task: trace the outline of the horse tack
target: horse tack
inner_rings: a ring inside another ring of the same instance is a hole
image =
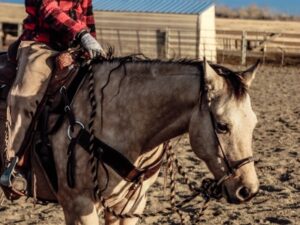
[[[143,177],[144,180],[146,180],[153,176],[159,169],[163,161],[164,151],[162,154],[157,160],[150,165],[142,169],[135,167],[129,160],[116,150],[103,142],[96,137],[94,140],[94,146],[92,150],[96,159],[101,160],[108,165],[116,172],[125,180],[129,182],[133,182],[134,183],[138,181]],[[90,132],[83,128],[79,132],[75,138],[78,145],[80,145],[85,151],[89,152],[89,148],[91,135]]]
[[[227,167],[228,171],[224,176],[220,178],[217,184],[220,186],[227,180],[235,176],[236,171],[240,168],[249,163],[254,162],[254,157],[250,156],[240,160],[240,162],[234,166],[232,166],[226,154],[222,145],[218,134],[215,126],[215,122],[214,117],[211,111],[209,111],[210,117],[214,132],[217,142],[222,154],[224,162]]]

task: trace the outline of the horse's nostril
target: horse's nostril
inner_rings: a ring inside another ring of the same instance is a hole
[[[243,201],[246,200],[251,197],[251,192],[247,187],[243,187],[239,189],[237,193],[239,198]]]

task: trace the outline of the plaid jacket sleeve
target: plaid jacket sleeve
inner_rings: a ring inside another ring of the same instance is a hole
[[[96,39],[96,32],[95,21],[93,11],[92,0],[85,0],[87,1],[83,1],[82,5],[83,11],[84,16],[85,14],[86,20],[86,24],[89,29],[89,31]]]
[[[62,11],[56,0],[42,0],[42,3],[40,9],[40,15],[49,26],[53,29],[58,31],[67,36],[70,41],[74,40],[77,34],[84,29],[88,29],[84,21],[76,21],[72,19],[69,15]]]

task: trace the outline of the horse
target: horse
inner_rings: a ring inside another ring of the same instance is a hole
[[[258,68],[257,64],[242,72],[235,72],[222,66],[205,61],[189,60],[171,60],[167,61],[144,59],[136,57],[114,57],[94,63],[92,70],[95,96],[94,135],[124,156],[138,168],[146,168],[161,160],[164,154],[163,149],[156,147],[168,140],[188,132],[192,150],[199,158],[203,160],[221,187],[223,196],[231,203],[242,203],[248,201],[255,196],[259,189],[259,183],[255,169],[252,150],[252,135],[257,121],[256,116],[251,107],[251,103],[248,91]],[[94,197],[96,181],[101,196],[107,207],[120,214],[131,213],[139,214],[143,212],[147,200],[146,192],[155,181],[159,173],[159,169],[155,170],[151,176],[143,180],[139,186],[124,179],[110,167],[101,163],[96,168],[99,175],[95,178],[92,171],[94,167],[89,154],[80,146],[76,146],[74,171],[76,182],[75,187],[70,187],[67,182],[68,178],[67,171],[68,151],[70,131],[68,120],[65,120],[59,130],[50,137],[58,180],[58,188],[56,196],[63,209],[66,225],[80,224],[87,225],[95,225],[99,223],[98,212],[104,205]],[[89,103],[90,95],[90,82],[85,81],[76,94],[71,105],[78,126],[86,126],[90,123],[89,116],[93,108]],[[105,211],[105,224],[114,225],[120,224],[129,225],[138,223],[138,218],[116,218],[110,211]]]

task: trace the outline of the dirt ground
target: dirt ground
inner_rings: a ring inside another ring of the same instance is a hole
[[[252,87],[251,94],[253,107],[258,117],[259,122],[254,133],[254,154],[257,159],[256,164],[257,170],[261,184],[260,192],[251,202],[239,205],[230,205],[223,200],[211,202],[202,220],[201,224],[215,225],[219,224],[230,225],[278,224],[300,224],[300,106],[300,68],[281,68],[268,66],[261,69]],[[31,200],[23,199],[19,202],[12,203],[5,201],[0,208],[0,224],[11,225],[15,224],[26,225],[33,224],[50,225],[57,225],[64,224],[62,211],[59,206],[53,204],[32,206]],[[211,176],[203,164],[192,153],[187,139],[185,136],[176,148],[178,156],[191,178],[200,185],[203,176]],[[159,178],[158,182],[151,188],[147,210],[154,210],[168,205],[168,201],[163,197],[163,178]],[[139,224],[153,224],[158,225],[179,224],[178,217],[174,216],[166,216],[145,219]],[[188,193],[186,187],[179,187],[181,196]]]

